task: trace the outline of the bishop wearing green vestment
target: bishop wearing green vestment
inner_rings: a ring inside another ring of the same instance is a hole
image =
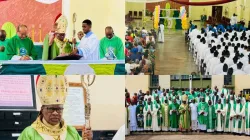
[[[42,106],[39,115],[36,120],[36,121],[32,123],[32,125],[24,129],[20,136],[19,136],[18,140],[82,140],[81,136],[80,136],[75,128],[66,124],[62,117],[63,115],[63,105],[67,96],[68,90],[67,90],[69,86],[68,85],[66,77],[62,76],[58,76],[52,75],[50,76],[38,76],[37,79],[37,93],[40,99]],[[89,128],[85,130],[87,131],[84,131],[84,135],[83,137],[88,140],[92,140],[92,133]],[[47,88],[47,87],[51,87],[52,88]],[[59,85],[57,84],[60,83]],[[59,90],[56,89],[61,89]]]
[[[207,125],[208,115],[207,117],[208,113],[208,104],[206,103],[204,98],[202,97],[201,96],[200,103],[198,105],[198,126],[200,130],[205,131],[207,126],[205,125]]]
[[[170,120],[170,131],[178,131],[179,121],[179,114],[178,110],[179,108],[179,104],[177,104],[175,97],[173,100],[173,103],[169,105],[169,110],[170,118],[169,116]]]
[[[100,49],[99,47],[100,53],[100,59],[113,60],[124,60],[125,58],[124,50],[124,46],[122,41],[119,37],[115,36],[113,31],[112,27],[108,26],[105,30],[106,37],[102,38],[100,42]]]
[[[6,34],[5,30],[0,30],[0,60],[7,60],[6,53],[5,55],[8,40],[6,38]]]
[[[50,34],[46,35],[46,36],[43,43],[43,51],[42,60],[52,60],[59,56],[65,56],[70,55],[71,51],[72,53],[73,48],[65,38],[65,34],[67,27],[67,20],[65,16],[60,16],[56,21],[55,25],[57,25],[57,28],[55,32],[54,38],[51,39],[49,35]]]
[[[169,131],[169,108],[168,99],[166,98],[164,102],[163,102],[161,106],[162,118],[162,131]]]
[[[182,131],[186,131],[190,130],[191,120],[191,115],[190,113],[191,111],[187,102],[188,101],[188,97],[187,95],[183,95],[182,98],[182,104],[180,106],[178,112],[179,110],[180,117],[179,124]]]
[[[136,113],[137,127],[137,131],[143,131],[144,129],[144,121],[143,112],[144,106],[142,102],[142,99],[141,101],[140,99],[139,104],[136,108]]]
[[[28,31],[28,29],[26,25],[19,25],[17,29],[17,35],[10,39],[8,43],[7,44],[6,51],[7,59],[10,60],[37,60],[37,53],[34,46],[33,41],[27,37]]]

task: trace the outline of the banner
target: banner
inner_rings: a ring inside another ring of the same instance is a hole
[[[38,2],[46,4],[52,4],[60,0],[35,0]]]
[[[218,0],[216,1],[212,0],[214,1],[208,0],[204,2],[205,1],[202,2],[188,2],[190,1],[186,2],[188,1],[176,0],[170,0],[168,1],[174,2],[180,4],[187,5],[198,6],[202,6],[215,5],[227,3],[232,2],[237,0]]]

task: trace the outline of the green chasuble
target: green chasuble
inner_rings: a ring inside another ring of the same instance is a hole
[[[198,118],[198,122],[203,125],[204,124],[208,123],[207,122],[207,115],[206,117],[204,113],[203,115],[199,113],[202,113],[200,112],[208,113],[208,104],[205,102],[200,102],[198,105],[198,114],[199,112]]]
[[[144,127],[143,118],[143,111],[144,105],[138,105],[136,108],[136,118],[138,127],[143,128]]]
[[[151,128],[152,124],[152,114],[145,113],[147,114],[145,114],[146,116],[146,122],[143,123],[146,123],[146,127],[149,128]],[[146,112],[150,111],[148,110],[153,111],[153,104],[151,103],[150,105],[146,104],[144,108]]]
[[[191,122],[189,121],[191,121],[191,117],[189,109],[189,105],[187,104],[181,104],[179,108],[180,118],[179,123],[182,129],[189,129],[190,127]]]
[[[68,54],[72,52],[72,48],[70,44],[67,42],[59,41],[59,40],[55,38],[53,43],[50,47],[49,44],[49,35],[47,34],[44,40],[43,45],[43,51],[42,60],[52,60],[56,58],[58,56],[62,54]]]
[[[179,108],[179,104],[175,103],[171,103],[173,104],[170,104],[169,109],[170,118],[169,116],[170,120],[170,127],[173,128],[178,128],[179,116],[178,110]],[[172,110],[176,110],[176,112],[172,112]]]
[[[211,106],[208,105],[208,110],[207,121],[207,126],[206,124],[207,128],[206,126],[207,130],[210,129],[215,129],[215,122],[216,118],[215,109],[213,105],[209,105]]]
[[[43,139],[37,131],[31,126],[30,126],[26,128],[25,128],[19,137],[18,140],[43,140]],[[70,126],[67,126],[67,131],[66,140],[82,140],[82,139],[79,135],[75,128]]]
[[[161,105],[162,120],[162,126],[167,127],[169,127],[169,114],[168,111],[169,113],[169,108],[168,104],[164,103]]]
[[[6,49],[8,41],[7,39],[3,41],[0,40],[0,47],[4,47],[5,49],[5,51],[1,52],[0,53],[0,60],[8,60],[5,52],[6,52]]]
[[[104,37],[104,38],[100,40],[100,59],[103,59],[107,53],[108,55],[110,50],[111,51],[113,51],[115,55],[118,60],[124,60],[125,58],[124,50],[124,46],[122,41],[119,37],[115,36],[114,36],[110,39],[109,39],[106,37]]]
[[[37,53],[35,49],[34,45],[31,39],[27,38],[23,39],[20,39],[19,36],[15,35],[17,36],[15,36],[9,40],[7,44],[6,51],[7,59],[10,60],[11,60],[11,58],[15,55],[19,56],[23,55],[27,55],[31,57],[32,57],[33,60],[37,60]],[[21,50],[21,55],[20,53]]]

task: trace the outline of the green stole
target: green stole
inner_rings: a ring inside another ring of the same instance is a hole
[[[223,123],[223,118],[221,113],[221,118],[222,119],[218,120],[218,115],[216,111],[216,127],[219,120],[220,122],[221,120],[221,126]],[[215,110],[219,109],[222,110],[223,109],[223,105],[221,103],[219,108],[218,105],[219,105],[218,102],[215,106]]]
[[[238,122],[238,128],[241,128],[242,119],[241,118]],[[234,125],[233,125],[235,129],[236,125],[235,127],[236,123],[236,118],[234,118]],[[235,103],[233,108],[236,113],[236,107],[237,103],[236,105]],[[243,106],[242,105],[240,102],[240,111],[241,111]]]
[[[157,110],[157,114],[158,126],[161,126],[161,122],[160,111],[159,109],[161,108],[161,105],[156,102],[155,100],[154,103],[155,107]]]
[[[146,127],[151,127],[152,123],[152,115],[150,114],[146,114]],[[145,107],[146,111],[148,111],[148,102]],[[150,107],[152,112],[153,110],[153,106],[151,102]]]
[[[165,99],[168,98],[163,96],[161,99],[161,104],[164,104],[165,103]]]
[[[248,116],[249,115],[248,112],[249,114],[248,107],[249,102],[246,102],[245,107],[245,122],[246,128],[250,128],[250,126]]]
[[[232,104],[228,103],[228,108],[226,114],[226,123],[225,121],[226,125],[225,125],[227,129],[229,126],[230,115],[231,105]],[[225,105],[226,107],[227,102]]]

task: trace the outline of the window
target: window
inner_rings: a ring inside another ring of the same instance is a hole
[[[224,78],[224,85],[232,85],[232,75],[225,75]]]
[[[151,87],[155,87],[159,86],[159,75],[151,75]]]
[[[189,75],[181,75],[182,80],[183,79],[187,79],[188,80],[189,79]]]
[[[179,80],[180,76],[178,75],[171,75],[171,80]]]

